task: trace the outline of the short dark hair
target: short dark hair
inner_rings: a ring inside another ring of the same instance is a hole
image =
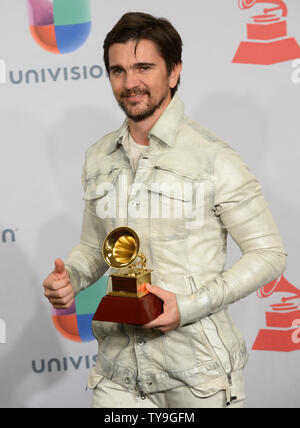
[[[182,62],[181,58],[182,52],[182,40],[179,34],[170,22],[164,18],[157,18],[149,14],[138,12],[128,12],[122,16],[105,38],[103,46],[104,52],[104,61],[107,72],[109,73],[109,49],[112,44],[117,43],[125,43],[130,40],[135,40],[138,42],[143,39],[146,39],[154,42],[166,64],[168,74],[170,74],[174,67]],[[173,97],[178,88],[180,81],[180,76],[177,83],[177,85],[171,89],[171,96]]]

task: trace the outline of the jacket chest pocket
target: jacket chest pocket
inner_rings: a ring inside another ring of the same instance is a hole
[[[146,182],[149,211],[151,234],[153,239],[166,240],[181,239],[187,236],[189,229],[196,227],[200,227],[203,221],[203,183],[196,178],[185,175],[170,169],[164,169],[157,166],[152,171]]]
[[[121,168],[113,168],[105,172],[98,173],[87,178],[86,189],[83,199],[89,203],[93,211],[101,219],[106,230],[111,230],[114,226],[115,220],[118,214],[117,199],[117,183]]]

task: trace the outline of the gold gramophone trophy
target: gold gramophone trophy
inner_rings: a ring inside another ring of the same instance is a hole
[[[106,321],[123,323],[137,325],[144,325],[154,319],[162,313],[162,300],[146,290],[145,283],[151,283],[151,270],[146,268],[146,259],[144,255],[139,252],[140,245],[138,236],[135,231],[127,227],[119,227],[110,232],[104,241],[102,249],[103,256],[106,263],[117,270],[110,275],[111,281],[111,289],[106,296],[103,297],[93,318],[94,321]]]

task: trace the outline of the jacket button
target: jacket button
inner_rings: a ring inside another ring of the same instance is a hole
[[[137,343],[139,343],[137,344],[141,346],[144,345],[144,343],[145,343],[143,339],[139,338],[141,339],[138,339]]]
[[[124,380],[124,381],[126,384],[130,384],[130,378],[129,377],[125,377]]]

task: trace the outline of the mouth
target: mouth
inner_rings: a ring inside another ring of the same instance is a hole
[[[127,100],[134,103],[134,102],[138,102],[142,100],[145,96],[147,94],[131,94],[133,95],[129,95],[125,97]]]
[[[137,103],[143,100],[148,94],[148,92],[133,92],[125,94],[127,93],[121,95],[122,98],[125,99],[131,103]]]

